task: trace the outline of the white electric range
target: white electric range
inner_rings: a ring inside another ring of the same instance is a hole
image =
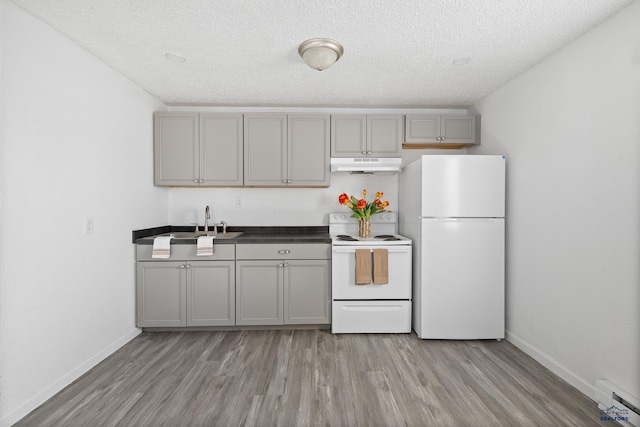
[[[350,213],[330,213],[329,230],[332,240],[332,333],[411,333],[412,261],[412,240],[397,234],[397,217],[395,213],[385,212],[373,216],[371,222],[371,238],[362,238],[358,236],[358,221],[350,217]],[[378,284],[356,285],[355,280],[356,263],[355,256],[356,250],[385,249],[387,256],[388,284]]]

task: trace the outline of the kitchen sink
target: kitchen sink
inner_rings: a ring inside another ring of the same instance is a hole
[[[171,234],[177,239],[196,239],[201,236],[209,235],[211,236],[215,236],[215,240],[231,239],[243,234],[245,232],[229,232],[225,233],[219,232],[216,235],[212,232],[206,233],[202,231],[197,232],[174,232],[162,234],[161,236],[167,236]],[[156,237],[155,235],[151,238]]]
[[[171,233],[177,238],[190,239],[196,239],[201,236],[207,236],[205,235],[214,236],[216,240],[223,239],[231,239],[237,237],[244,232],[229,232],[225,233],[219,232],[215,234],[211,232],[207,233],[203,232],[175,232]]]

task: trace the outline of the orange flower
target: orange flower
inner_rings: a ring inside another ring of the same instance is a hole
[[[366,200],[367,190],[363,188],[362,193],[363,197],[359,199],[354,196],[349,196],[346,192],[339,195],[338,200],[340,204],[348,207],[353,212],[351,216],[357,219],[370,219],[374,215],[385,211],[385,208],[390,205],[388,201],[382,201],[383,192],[376,192],[376,197],[372,202],[368,203]]]

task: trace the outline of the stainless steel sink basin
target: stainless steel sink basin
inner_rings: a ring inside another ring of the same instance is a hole
[[[207,233],[200,231],[202,232],[176,232],[168,233],[165,235],[174,234],[175,238],[182,239],[197,239],[198,237],[207,235],[214,236],[216,240],[227,239],[231,239],[237,237],[244,232],[229,232],[225,233],[219,232],[215,234],[211,232]]]

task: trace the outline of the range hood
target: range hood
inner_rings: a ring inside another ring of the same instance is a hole
[[[392,173],[397,173],[401,171],[402,158],[330,158],[331,172],[371,173],[377,173],[381,172]]]

